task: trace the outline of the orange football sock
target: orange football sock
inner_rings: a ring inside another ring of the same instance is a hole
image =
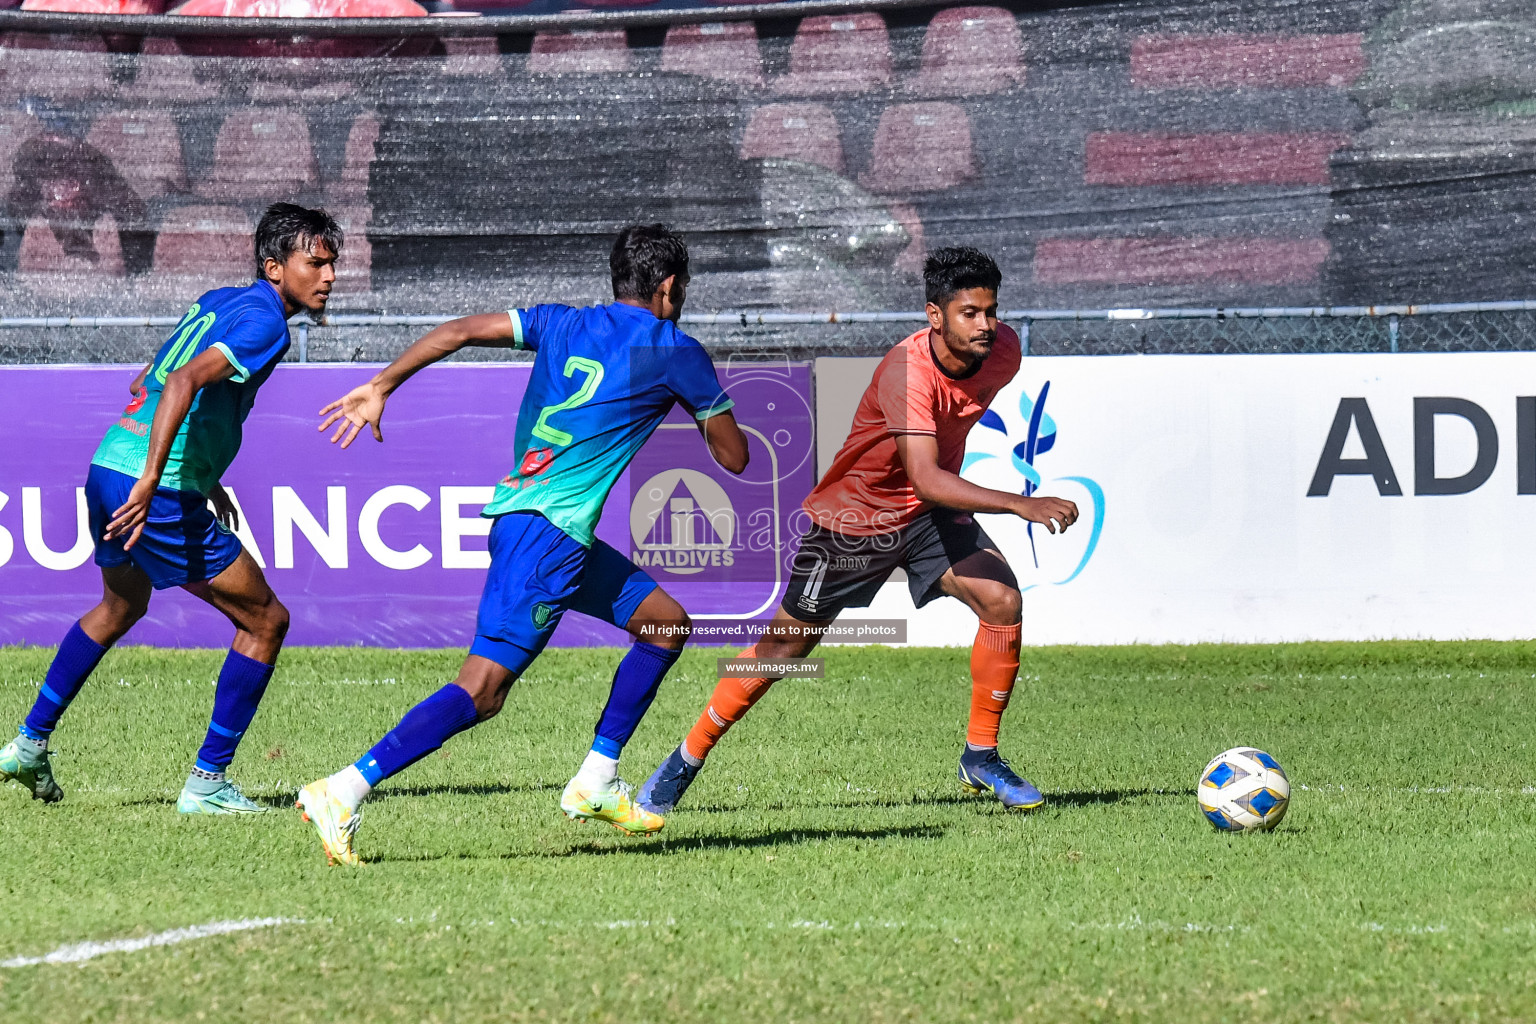
[[[1007,707],[1020,665],[1021,624],[1001,626],[981,622],[975,639],[971,658],[972,698],[967,737],[968,744],[979,747],[997,747],[1001,716]]]
[[[742,718],[756,701],[770,688],[771,681],[765,678],[722,678],[717,685],[706,708],[685,739],[684,750],[692,759],[702,762],[731,726]],[[756,658],[755,645],[741,652],[737,658]]]

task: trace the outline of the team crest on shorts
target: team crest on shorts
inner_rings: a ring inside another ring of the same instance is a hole
[[[532,609],[532,620],[536,628],[542,629],[546,627],[555,612],[555,607],[543,602],[537,602]]]

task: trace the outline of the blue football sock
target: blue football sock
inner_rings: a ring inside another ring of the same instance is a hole
[[[98,644],[85,633],[77,621],[66,634],[49,668],[36,700],[21,729],[21,733],[36,741],[46,740],[56,726],[59,719],[109,649]]]
[[[355,764],[370,786],[375,786],[439,748],[450,738],[474,725],[478,718],[478,711],[471,696],[459,685],[451,683],[432,694],[412,708],[391,731]]]
[[[617,668],[608,701],[597,726],[592,750],[616,759],[654,700],[662,679],[681,655],[681,650],[668,650],[637,639]]]
[[[274,667],[230,650],[227,656],[217,682],[213,712],[207,734],[196,761],[196,767],[204,772],[217,775],[223,772],[232,760],[238,744],[251,722],[274,671]]]

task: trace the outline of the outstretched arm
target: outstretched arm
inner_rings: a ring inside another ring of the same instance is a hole
[[[1066,499],[1051,497],[1028,497],[978,486],[939,466],[937,441],[933,436],[921,434],[904,434],[895,437],[898,452],[919,500],[957,511],[1004,513],[1016,515],[1026,520],[1043,524],[1053,533],[1066,530],[1079,516],[1076,504]]]
[[[325,418],[318,428],[322,433],[335,424],[340,423],[330,440],[348,448],[364,426],[369,426],[376,441],[382,441],[381,421],[385,403],[389,396],[416,372],[468,346],[510,346],[516,341],[516,330],[509,313],[502,312],[467,316],[450,321],[435,328],[413,343],[370,381],[325,406],[319,413]]]
[[[151,500],[167,463],[171,447],[197,393],[207,385],[233,377],[237,371],[221,349],[209,348],[180,368],[168,374],[151,424],[146,465],[140,478],[133,486],[125,503],[116,510],[104,533],[104,540],[126,535],[124,548],[131,548],[139,538],[146,523]]]

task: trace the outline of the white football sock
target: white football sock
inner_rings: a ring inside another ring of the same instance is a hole
[[[589,751],[576,776],[581,785],[592,788],[603,789],[611,787],[618,778],[618,760],[595,751]]]
[[[340,771],[328,777],[327,781],[330,791],[354,813],[371,791],[371,786],[355,765],[349,765]]]

